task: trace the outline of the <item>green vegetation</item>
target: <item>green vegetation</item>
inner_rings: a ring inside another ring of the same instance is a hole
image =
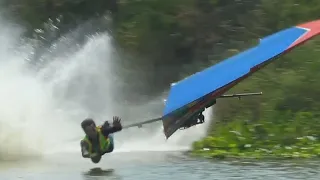
[[[96,17],[96,12],[102,14],[108,9],[112,8],[114,21],[113,26],[113,32],[117,42],[129,53],[138,57],[135,63],[147,64],[146,67],[179,67],[188,63],[187,73],[182,76],[188,75],[247,48],[257,42],[258,38],[271,34],[281,29],[319,18],[320,1],[314,0],[305,1],[297,0],[249,0],[245,1],[227,0],[119,0],[117,6],[103,4],[104,0],[80,0],[76,1],[60,0],[49,0],[45,1],[33,0],[26,1],[12,0],[7,2],[15,11],[18,18],[26,24],[31,30],[42,27],[42,23],[49,17],[53,18],[63,14],[65,18],[64,24],[75,24],[76,20],[84,20]],[[215,118],[206,138],[194,143],[192,154],[211,157],[252,157],[256,158],[269,157],[309,157],[320,156],[320,97],[319,93],[320,85],[318,81],[320,77],[320,42],[318,38],[296,49],[272,63],[231,90],[233,92],[265,92],[261,97],[254,97],[244,98],[240,101],[232,99],[219,100],[215,108]],[[170,77],[170,81],[180,79],[179,68],[174,68],[172,73],[166,72]],[[166,76],[162,80],[166,87],[169,82]]]
[[[279,58],[273,63],[240,84],[232,90],[234,92],[251,91],[263,91],[265,94],[260,97],[244,98],[240,101],[230,100],[221,100],[216,107],[215,112],[215,122],[209,131],[209,136],[193,144],[193,150],[192,154],[201,156],[221,158],[230,157],[253,158],[303,158],[320,157],[320,106],[319,102],[320,98],[319,93],[320,86],[317,82],[320,77],[317,69],[320,67],[320,42],[318,37],[302,46],[297,48],[290,53]],[[263,1],[261,12],[268,12],[268,16],[277,18],[268,18],[261,20],[263,27],[268,27],[274,31],[294,25],[303,22],[313,20],[318,18],[314,10],[320,8],[320,3],[316,3],[312,6],[306,3],[293,4],[292,1],[277,1]],[[280,22],[279,18],[285,20]],[[269,34],[273,33],[268,29]]]

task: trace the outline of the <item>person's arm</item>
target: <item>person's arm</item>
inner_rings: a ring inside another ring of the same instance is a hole
[[[105,135],[103,136],[108,136],[110,134],[121,131],[122,130],[121,119],[118,117],[114,117],[113,120],[113,126],[110,126],[108,122],[106,121],[102,127],[102,133]]]
[[[89,150],[89,145],[84,141],[82,139],[80,143],[82,156],[84,158],[90,158],[90,154],[88,148]]]
[[[85,158],[92,158],[98,155],[97,153],[90,154],[89,149],[89,145],[84,141],[82,139],[80,144],[81,146],[82,157]]]

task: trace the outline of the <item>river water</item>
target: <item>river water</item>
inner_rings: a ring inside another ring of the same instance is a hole
[[[70,179],[79,180],[102,180],[106,179],[113,180],[133,180],[144,179],[148,180],[169,179],[181,179],[192,180],[199,179],[208,180],[243,179],[280,180],[288,180],[297,179],[302,180],[306,179],[311,180],[318,180],[320,176],[319,169],[320,171],[319,161],[278,161],[274,162],[270,161],[242,161],[238,160],[230,161],[211,160],[187,157],[183,152],[176,151],[172,152],[134,152],[116,153],[105,156],[100,164],[93,164],[89,161],[81,158],[79,154],[56,154],[42,159],[25,162],[2,163],[0,171],[0,180],[7,180],[23,179],[28,180],[66,180]]]

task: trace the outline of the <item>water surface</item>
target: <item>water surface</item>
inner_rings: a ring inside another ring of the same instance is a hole
[[[1,162],[0,179],[5,180],[23,179],[30,180],[67,180],[71,179],[76,180],[102,180],[106,179],[121,180],[133,180],[148,179],[152,180],[161,179],[184,179],[189,180],[200,179],[204,180],[227,179],[241,179],[282,180],[303,179],[318,180],[320,176],[320,161],[301,160],[281,161],[243,161],[235,160],[231,161],[211,160],[188,157],[181,152],[124,152],[120,153],[114,153],[107,156],[98,164],[94,164],[86,159],[82,159],[80,154],[57,154],[48,156],[42,159],[19,162]]]

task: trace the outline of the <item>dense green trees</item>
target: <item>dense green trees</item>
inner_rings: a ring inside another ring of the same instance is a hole
[[[14,11],[16,16],[32,29],[39,28],[46,19],[63,15],[67,25],[83,20],[93,18],[109,9],[113,12],[113,34],[120,46],[129,54],[140,58],[133,58],[134,63],[144,64],[148,68],[153,67],[157,74],[163,75],[163,86],[167,86],[172,80],[178,80],[183,76],[188,75],[241,51],[256,43],[259,38],[294,25],[319,18],[320,2],[315,0],[304,1],[294,0],[247,0],[243,1],[229,0],[124,0],[114,1],[92,0],[79,0],[75,1],[61,0],[32,0],[26,1],[12,0],[6,2]],[[215,108],[214,122],[208,137],[194,144],[195,153],[213,156],[220,155],[238,155],[242,156],[253,155],[301,156],[320,155],[320,127],[319,123],[320,109],[319,83],[320,73],[320,42],[318,38],[301,47],[275,61],[231,90],[232,92],[255,91],[263,91],[264,95],[260,97],[245,98],[240,101],[234,100],[219,100]],[[184,74],[178,73],[185,64],[189,65]],[[162,70],[169,67],[174,67],[168,72],[163,73]],[[210,148],[205,152],[203,148]]]
[[[246,156],[261,157],[266,156],[289,157],[305,157],[320,156],[320,137],[319,114],[320,110],[319,101],[319,85],[317,81],[320,77],[318,70],[320,66],[319,38],[316,38],[279,59],[236,87],[231,91],[237,91],[241,90],[250,91],[265,91],[262,97],[245,98],[240,102],[233,100],[221,100],[215,110],[216,122],[210,132],[210,136],[198,142],[194,143],[195,154],[200,154],[217,157],[234,156]],[[267,35],[284,28],[319,18],[317,11],[320,7],[320,3],[315,1],[312,5],[306,2],[282,1],[269,1],[262,1],[259,9],[254,13],[257,19],[257,24],[256,28],[251,28],[255,34]]]

